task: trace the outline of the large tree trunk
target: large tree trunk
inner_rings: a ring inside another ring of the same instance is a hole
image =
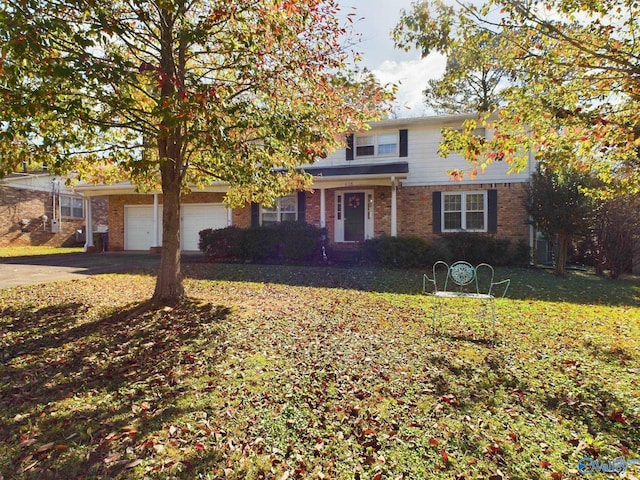
[[[561,276],[565,275],[565,269],[567,260],[567,256],[568,248],[570,241],[570,236],[565,233],[560,233],[557,237],[557,253],[555,261],[555,267],[554,274]]]
[[[163,236],[160,265],[154,293],[152,299],[152,303],[158,305],[174,305],[181,302],[184,298],[184,290],[182,282],[180,248],[180,198],[182,178],[180,172],[180,162],[176,160],[170,160],[170,156],[162,162],[161,169],[163,200]],[[179,152],[172,152],[176,145],[169,145],[167,153],[179,156]],[[167,140],[161,140],[160,151],[166,146],[162,144]]]
[[[152,301],[156,305],[174,305],[181,302],[184,298],[184,291],[182,282],[180,248],[180,198],[183,175],[183,169],[182,132],[180,126],[176,126],[173,119],[162,121],[158,143],[158,148],[163,196],[163,238],[160,265]],[[174,60],[174,18],[170,9],[161,9],[161,44],[160,67],[165,76],[161,81],[161,91],[162,105],[167,100],[171,99],[175,93],[177,84],[184,85],[184,82],[177,82],[176,67]]]

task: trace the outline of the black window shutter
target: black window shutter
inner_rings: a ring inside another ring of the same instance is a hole
[[[354,135],[352,134],[348,134],[346,140],[347,145],[346,150],[346,160],[354,160]]]
[[[258,203],[253,203],[252,201],[251,206],[251,227],[255,227],[259,226],[259,221],[260,207]]]
[[[403,129],[399,130],[399,156],[402,157],[407,157],[408,155],[408,130],[406,129]]]
[[[432,193],[432,217],[433,233],[442,233],[441,220],[442,194],[442,192],[437,191]]]
[[[301,191],[297,193],[298,215],[298,223],[306,223],[306,192]]]
[[[493,189],[487,192],[488,219],[487,232],[493,234],[497,233],[498,221],[498,194],[497,190]]]

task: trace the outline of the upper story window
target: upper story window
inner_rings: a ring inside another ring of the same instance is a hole
[[[476,136],[487,139],[486,128],[484,127],[479,127],[475,129],[474,129],[472,133]],[[464,132],[464,128],[455,128],[454,130],[458,132]]]
[[[442,231],[447,232],[466,230],[482,232],[487,231],[487,197],[486,192],[460,192],[452,193],[442,192]]]
[[[355,136],[354,140],[355,144],[355,153],[356,158],[362,157],[383,156],[398,156],[398,133],[388,133],[390,134],[368,135],[363,135]]]
[[[356,159],[364,159],[394,157],[408,157],[409,150],[408,141],[408,129],[401,129],[395,132],[378,134],[369,133],[356,135],[352,134],[347,135],[346,140],[345,159],[348,161]]]
[[[298,208],[297,195],[293,195],[282,197],[277,199],[274,207],[269,207],[261,206],[260,219],[260,224],[264,226],[272,224],[290,221],[296,221],[298,217]]]
[[[78,218],[80,219],[84,218],[84,214],[83,205],[84,203],[82,198],[65,195],[60,195],[60,211],[62,217]]]

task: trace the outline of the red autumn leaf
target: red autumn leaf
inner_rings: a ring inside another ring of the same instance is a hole
[[[540,461],[539,464],[540,467],[547,468],[551,466],[550,462],[546,461]]]
[[[444,449],[442,449],[441,452],[441,457],[444,463],[447,464],[449,463],[449,459],[448,455]]]
[[[431,438],[429,441],[429,444],[432,446],[438,446],[440,442],[436,439],[435,438]]]
[[[630,453],[630,452],[629,448],[621,444],[619,444],[618,447],[625,455],[629,455]]]
[[[610,415],[610,419],[617,422],[624,423],[626,422],[626,417],[623,416],[621,411],[615,411]]]
[[[494,443],[487,448],[487,450],[492,454],[496,454],[501,453],[502,449],[501,448],[498,444]]]

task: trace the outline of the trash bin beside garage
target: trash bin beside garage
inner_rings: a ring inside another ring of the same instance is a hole
[[[108,227],[99,225],[95,229],[93,235],[94,245],[97,253],[108,251]]]

